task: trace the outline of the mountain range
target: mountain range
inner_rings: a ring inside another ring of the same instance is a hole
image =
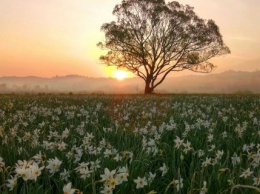
[[[105,93],[114,94],[123,94],[128,93],[130,94],[143,93],[144,87],[144,81],[137,77],[125,79],[120,81],[113,78],[97,78],[74,75],[69,75],[60,77],[58,76],[51,78],[46,78],[30,76],[26,77],[16,77],[12,76],[6,77],[0,77],[0,93],[80,93],[87,94],[92,93],[101,94]],[[167,77],[162,84],[155,89],[155,93],[214,93],[212,94],[219,93],[260,93],[260,71],[249,72],[237,71],[227,71],[219,74],[214,74],[194,75],[178,77]]]

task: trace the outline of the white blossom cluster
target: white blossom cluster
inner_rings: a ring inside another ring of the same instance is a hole
[[[188,95],[137,96],[114,96],[110,95],[98,96],[93,95],[85,96],[48,95],[8,96],[2,95],[0,99],[0,193],[34,193],[46,193],[47,189],[53,193],[81,194],[86,193],[178,193],[189,193],[196,192],[202,194],[215,192],[213,184],[219,192],[230,191],[232,187],[239,184],[259,188],[260,184],[260,98],[256,96]]]

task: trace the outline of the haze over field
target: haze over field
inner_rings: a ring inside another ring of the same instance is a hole
[[[91,77],[114,77],[113,69],[108,69],[100,63],[98,58],[103,52],[95,45],[104,39],[104,35],[100,30],[101,24],[114,20],[112,13],[114,6],[122,1],[120,0],[99,0],[91,1],[79,0],[75,1],[67,0],[47,0],[43,1],[27,0],[22,1],[18,0],[1,0],[0,5],[0,24],[1,28],[0,33],[1,42],[0,47],[0,76],[34,76],[45,77],[62,76],[74,74]],[[210,61],[219,67],[212,72],[219,73],[229,70],[244,71],[251,71],[259,70],[260,60],[260,24],[260,1],[256,0],[219,0],[215,1],[211,0],[178,0],[182,4],[188,4],[194,7],[195,12],[204,19],[213,19],[219,27],[225,43],[231,49],[231,54],[224,57],[215,58]],[[191,72],[186,71],[179,73],[173,73],[169,76],[178,76],[191,74]]]
[[[134,94],[143,93],[144,84],[140,78],[130,78],[120,81],[113,78],[95,78],[72,75],[70,76],[66,76],[49,78],[31,77],[4,77],[0,78],[0,93],[13,93],[11,92],[20,93],[67,93],[71,92],[76,93],[94,93],[98,94],[109,93],[107,94],[116,93],[120,94],[127,93]],[[168,78],[162,85],[155,90],[156,93],[228,93],[256,93],[260,94],[260,71],[252,72],[242,72],[228,71],[220,74],[214,74],[201,76],[197,75],[191,76],[185,76],[172,78]]]

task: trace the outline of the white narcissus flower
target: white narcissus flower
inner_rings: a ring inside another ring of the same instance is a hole
[[[128,181],[127,176],[128,178],[128,173],[120,173],[116,175],[116,179],[119,184],[120,184],[125,181]]]
[[[236,165],[240,163],[240,157],[236,155],[238,154],[235,153],[234,154],[231,158],[233,166],[234,165]]]
[[[115,161],[117,162],[122,160],[122,156],[118,155],[120,154],[118,152],[114,158]]]
[[[32,172],[30,168],[25,168],[25,166],[24,166],[20,168],[16,168],[16,173],[23,178],[24,182],[25,181],[32,179]]]
[[[161,171],[162,171],[162,176],[166,176],[165,175],[168,171],[168,167],[164,164],[166,163],[163,163],[163,166],[158,169]]]
[[[115,186],[119,184],[120,184],[117,180],[116,178],[110,178],[105,182],[105,186],[108,186],[110,188],[115,189]]]
[[[33,160],[38,164],[40,164],[45,157],[45,155],[41,153],[41,151],[39,151],[39,153],[32,157]]]
[[[106,149],[104,153],[104,158],[109,158],[110,155],[112,155],[112,151],[110,149]]]
[[[128,167],[126,166],[122,167],[120,167],[117,172],[116,177],[117,180],[119,184],[120,184],[125,181],[128,181],[127,177],[129,176],[128,171]]]
[[[175,141],[174,139],[175,144],[175,148],[180,148],[180,147],[183,143],[184,140],[181,140],[177,135]]]
[[[249,168],[243,172],[242,173],[240,176],[241,177],[246,178],[252,175],[253,173],[254,172],[249,170],[251,169]]]
[[[37,176],[38,178],[41,174],[41,172],[44,168],[44,166],[43,166],[39,168],[38,164],[34,162],[30,167],[31,171],[31,179],[34,179],[36,182]]]
[[[66,128],[62,133],[62,138],[67,138],[69,135],[70,131]]]
[[[188,141],[185,143],[183,143],[184,148],[183,152],[186,153],[192,149],[191,147],[191,143]]]
[[[70,172],[65,169],[64,168],[63,172],[60,173],[60,176],[61,180],[66,180],[64,181],[68,182],[70,176]]]
[[[202,167],[206,167],[210,165],[211,164],[211,160],[213,159],[206,157],[206,160],[202,162]]]
[[[222,150],[220,151],[219,149],[216,154],[216,158],[217,160],[221,159],[224,153],[224,151]]]
[[[54,174],[54,173],[59,171],[59,168],[62,162],[63,161],[60,161],[56,156],[55,159],[50,159],[46,162],[48,162],[48,165],[45,167],[50,170],[48,171],[52,174]]]
[[[91,161],[90,164],[91,164],[90,168],[91,170],[95,170],[99,168],[100,168],[100,160],[97,159],[96,161]]]
[[[152,174],[154,173],[150,172],[149,173],[148,181],[149,185],[150,185],[152,181],[153,181],[156,176],[156,173]]]
[[[141,178],[139,176],[136,180],[135,178],[134,181],[137,185],[136,186],[137,190],[138,188],[142,188],[147,185],[148,185],[147,181],[145,177]]]
[[[86,168],[81,168],[79,171],[80,175],[82,175],[79,177],[85,180],[88,176],[88,179],[93,171],[91,169],[90,171],[88,167],[84,167]]]
[[[40,167],[37,165],[39,164],[31,160],[27,162],[28,161],[20,161],[19,159],[18,164],[16,164],[15,173],[16,171],[17,175],[22,177],[24,181],[31,180],[35,180],[36,182],[37,177],[41,175],[41,172],[43,168],[44,170],[44,166]]]
[[[66,149],[67,144],[66,143],[65,144],[63,140],[62,142],[58,143],[58,150],[62,151]]]
[[[110,171],[107,167],[106,169],[105,167],[104,174],[100,175],[102,179],[102,181],[107,181],[109,179],[113,178],[116,172],[115,170]]]
[[[8,184],[7,182],[7,186],[9,189],[9,191],[12,191],[13,189],[17,184],[17,177],[15,176],[16,177],[11,176],[11,177],[12,178],[7,180]]]
[[[209,142],[212,142],[213,138],[214,138],[213,134],[209,134],[207,138],[208,143]]]
[[[103,189],[102,191],[101,189],[101,193],[108,194],[113,194],[113,189],[107,186],[106,185]]]
[[[71,182],[69,183],[63,187],[63,191],[64,193],[62,194],[74,194],[76,190],[76,189],[71,188],[72,184]]]

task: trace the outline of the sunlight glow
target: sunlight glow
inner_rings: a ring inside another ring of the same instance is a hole
[[[126,72],[122,70],[116,70],[114,73],[114,77],[119,80],[122,80],[126,78],[127,76],[127,72]]]

